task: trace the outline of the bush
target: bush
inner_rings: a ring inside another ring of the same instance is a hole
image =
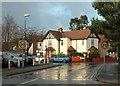
[[[89,60],[92,61],[92,58],[96,58],[100,57],[100,54],[97,52],[90,52],[89,55]]]
[[[33,53],[32,55],[37,55],[37,53]]]
[[[62,53],[58,53],[57,56],[66,56],[66,55]]]
[[[108,55],[106,55],[105,58],[110,58],[110,56]]]

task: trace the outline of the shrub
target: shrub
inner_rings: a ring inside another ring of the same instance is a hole
[[[107,55],[106,54],[105,58],[109,58],[111,56]]]
[[[100,54],[97,52],[90,52],[89,55],[89,60],[92,61],[92,58],[96,58],[100,57]]]
[[[66,55],[62,53],[58,53],[57,56],[66,56]]]
[[[37,53],[33,53],[32,55],[37,55]]]

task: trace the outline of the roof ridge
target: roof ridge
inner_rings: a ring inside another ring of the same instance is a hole
[[[77,30],[69,31],[65,31],[62,33],[69,32],[73,32],[80,31],[91,30],[88,28],[84,29]]]
[[[55,30],[50,30],[48,31],[52,31],[59,32]]]

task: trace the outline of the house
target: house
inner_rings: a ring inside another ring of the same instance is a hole
[[[71,52],[77,52],[84,53],[85,56],[87,56],[87,53],[88,55],[90,49],[93,49],[93,47],[96,49],[98,49],[99,39],[96,34],[92,33],[91,33],[90,29],[86,28],[88,29],[81,30],[71,31],[66,31],[64,32],[62,28],[59,28],[58,31],[53,30],[49,30],[44,37],[42,41],[43,43],[43,56],[49,57],[53,57],[51,56],[59,53],[62,53],[67,55]]]
[[[32,55],[32,54],[36,54],[40,55],[41,53],[41,56],[43,51],[42,48],[42,41],[41,41],[43,37],[42,33],[41,35],[37,35],[36,33],[33,33],[32,38],[30,39],[32,39],[30,44],[29,42],[30,46],[28,52],[28,53]]]

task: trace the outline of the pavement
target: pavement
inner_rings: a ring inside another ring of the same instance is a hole
[[[120,64],[118,63],[105,63],[107,64],[102,64],[102,66],[99,71],[95,77],[95,80],[103,83],[109,84],[114,86],[115,85],[119,85],[120,86]]]
[[[63,64],[51,63],[47,63],[45,64],[41,64],[32,66],[22,67],[24,68],[20,67],[22,68],[14,67],[10,68],[12,69],[4,68],[2,70],[2,75],[3,77],[8,76],[19,74],[23,73],[32,72],[33,71],[45,69],[58,66],[61,66]]]

